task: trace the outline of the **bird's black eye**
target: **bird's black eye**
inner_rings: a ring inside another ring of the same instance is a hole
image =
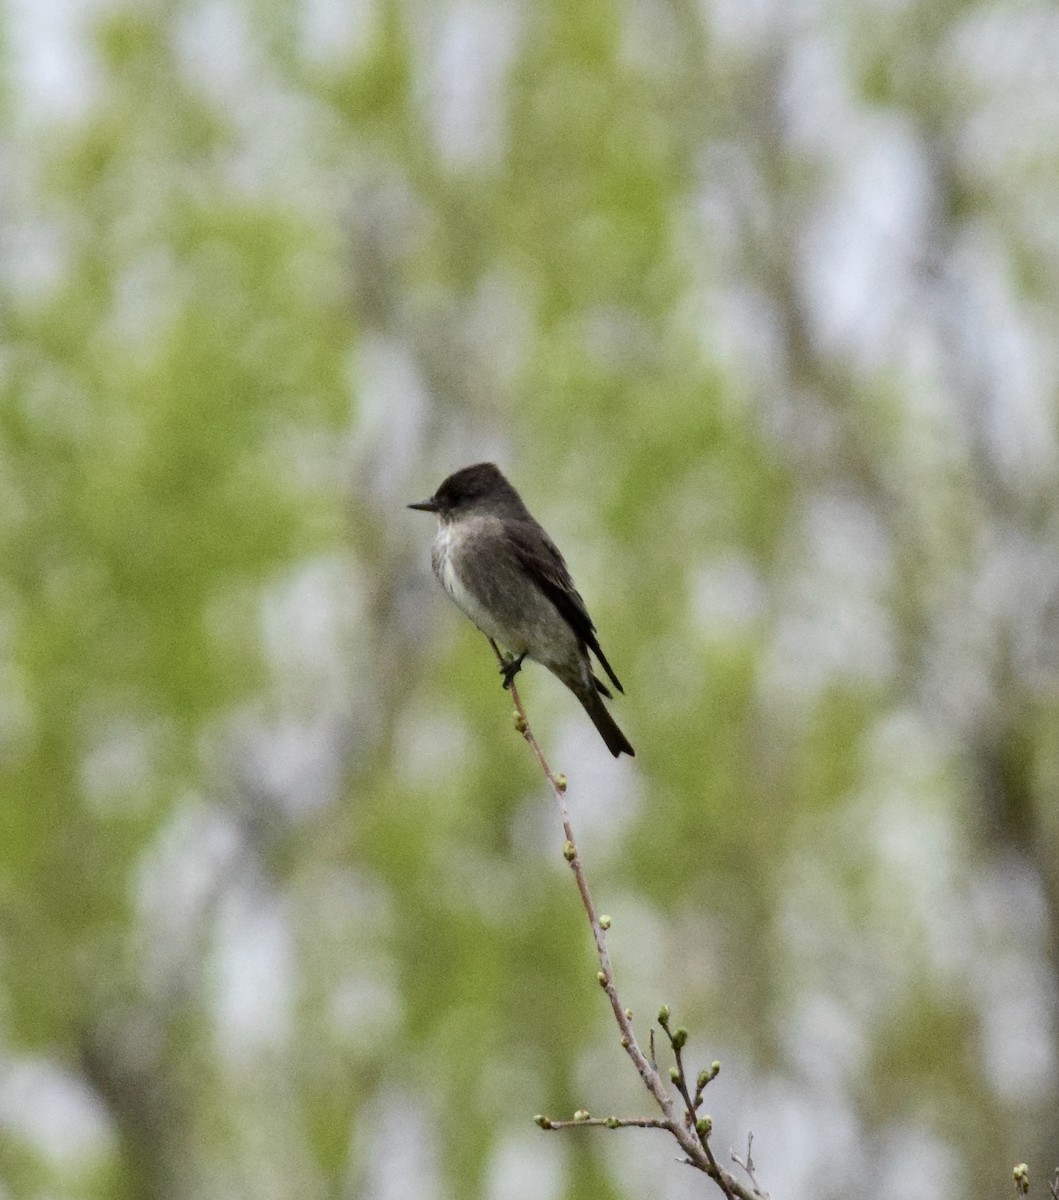
[[[440,489],[439,496],[447,506],[454,507],[473,498],[480,492],[474,485],[472,481],[469,485],[466,481],[459,484],[450,484]]]

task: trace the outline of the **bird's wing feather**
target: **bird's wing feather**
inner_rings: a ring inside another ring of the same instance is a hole
[[[562,555],[545,531],[535,523],[508,521],[504,524],[510,545],[519,564],[550,600],[579,639],[594,653],[607,675],[620,693],[623,689],[600,648],[594,627],[583,599],[577,591]]]

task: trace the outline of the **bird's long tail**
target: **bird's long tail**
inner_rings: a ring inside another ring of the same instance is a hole
[[[612,754],[616,757],[623,753],[633,756],[635,751],[605,706],[598,692],[593,688],[583,695],[578,692],[578,698]]]

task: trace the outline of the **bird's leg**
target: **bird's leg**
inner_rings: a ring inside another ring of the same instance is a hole
[[[523,653],[516,657],[508,659],[500,668],[500,672],[503,677],[503,685],[504,690],[509,690],[516,674],[521,670],[523,661],[526,656],[526,650]]]

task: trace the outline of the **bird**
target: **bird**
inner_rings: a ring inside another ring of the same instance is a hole
[[[589,651],[618,692],[625,691],[597,641],[596,629],[560,551],[494,462],[470,465],[451,473],[428,499],[408,504],[409,508],[437,515],[438,527],[431,553],[432,571],[456,606],[489,638],[509,652],[500,671],[507,689],[527,658],[543,665],[569,688],[582,705],[613,756],[636,753],[602,701],[613,698],[610,689],[595,675]]]

